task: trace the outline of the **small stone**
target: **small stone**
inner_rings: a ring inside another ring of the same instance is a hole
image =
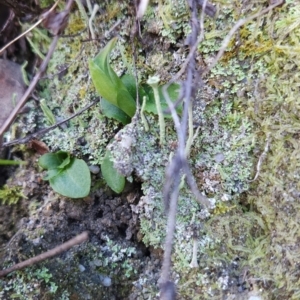
[[[85,267],[84,266],[80,264],[79,267],[80,272],[84,272],[85,271]]]
[[[101,171],[100,170],[99,166],[94,165],[90,165],[89,168],[90,172],[93,174],[97,174]]]
[[[109,276],[104,276],[102,279],[102,284],[107,287],[111,286],[112,282],[111,278],[107,277]]]
[[[220,153],[219,153],[215,155],[214,158],[217,163],[218,163],[222,162],[225,158],[224,154]]]

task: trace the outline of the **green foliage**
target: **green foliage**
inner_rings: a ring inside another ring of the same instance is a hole
[[[113,163],[111,159],[111,155],[110,151],[107,151],[102,164],[101,167],[102,174],[105,180],[110,188],[117,193],[121,193],[123,191],[125,184],[125,177],[119,174],[119,173],[114,167]]]
[[[114,38],[106,45],[94,59],[89,61],[89,66],[92,79],[97,91],[103,98],[101,101],[101,106],[103,114],[109,118],[113,118],[123,123],[124,125],[129,123],[135,112],[136,108],[136,104],[135,100],[137,92],[136,89],[136,79],[131,75],[127,74],[119,78],[109,64],[108,60],[108,56],[114,47],[116,42],[116,38]],[[140,86],[138,92],[140,100],[145,96],[147,96],[146,106],[144,110],[148,112],[157,114],[157,110],[153,90],[146,85]],[[169,96],[172,101],[174,101],[178,98],[180,86],[179,84],[173,83],[168,89]],[[168,107],[162,92],[163,85],[159,87],[159,92],[162,108],[165,109]],[[181,108],[179,105],[178,112]]]
[[[89,61],[89,66],[92,79],[98,93],[109,102],[116,107],[125,112],[128,116],[133,117],[136,107],[135,101],[120,78],[116,74],[109,64],[108,60],[108,56],[115,45],[117,40],[118,39],[114,38],[106,45],[94,59]]]
[[[1,189],[0,190],[0,199],[1,199],[3,204],[11,205],[15,204],[21,199],[26,197],[21,191],[21,187],[13,186],[14,187],[10,187],[7,185],[3,185],[5,186]]]
[[[126,124],[130,123],[131,118],[125,113],[120,109],[112,104],[108,101],[106,99],[102,98],[100,102],[102,111],[106,117],[115,119],[125,125]]]
[[[71,158],[69,153],[63,151],[59,151],[55,153],[48,153],[43,155],[39,160],[39,165],[43,168],[48,170],[48,173],[44,180],[49,180],[51,186],[55,191],[64,196],[72,198],[80,198],[85,197],[89,194],[91,182],[91,177],[89,169],[85,162],[83,160],[75,158]]]
[[[116,42],[116,38],[114,38],[106,45],[94,59],[89,61],[89,65],[91,76],[97,91],[103,98],[101,100],[101,106],[103,114],[109,118],[113,118],[124,124],[124,125],[130,123],[131,119],[135,112],[136,108],[135,98],[137,94],[136,83],[136,79],[131,75],[127,74],[119,78],[109,64],[108,57]],[[138,92],[140,100],[141,99],[146,96],[146,103],[144,109],[144,111],[151,113],[158,114],[161,121],[162,115],[161,110],[169,108],[163,93],[163,86],[157,87],[157,89],[159,96],[159,104],[155,99],[154,90],[147,85],[139,86]],[[102,174],[109,187],[117,193],[121,193],[125,185],[125,177],[119,174],[117,170],[114,167],[110,152],[106,151],[104,159],[101,165]],[[178,98],[180,86],[179,84],[174,83],[170,85],[167,91],[171,100],[174,102]],[[181,106],[176,109],[180,112]],[[170,114],[165,116],[171,117]]]
[[[47,283],[49,282],[52,277],[52,274],[50,274],[48,269],[45,267],[41,268],[43,269],[38,269],[34,272],[34,276],[36,276],[38,278],[43,280]]]

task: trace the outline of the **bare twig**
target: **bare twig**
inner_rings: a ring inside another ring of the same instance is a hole
[[[94,105],[100,101],[98,100],[91,103],[80,110],[76,113],[69,117],[49,127],[43,129],[37,132],[23,138],[14,140],[15,141],[8,142],[3,144],[2,147],[6,147],[19,144],[23,144],[28,142],[33,139],[35,139],[43,135],[61,125],[72,119],[77,116],[81,114],[85,111],[87,110]],[[0,148],[1,150],[1,145]]]
[[[168,211],[167,232],[164,250],[164,255],[160,281],[160,300],[170,300],[174,299],[176,293],[174,284],[170,281],[171,259],[172,247],[176,222],[176,215],[180,181],[181,175],[186,174],[187,182],[199,202],[208,208],[209,203],[208,199],[199,192],[194,179],[188,165],[186,153],[186,144],[190,105],[200,78],[197,73],[195,53],[199,42],[204,36],[204,16],[207,0],[204,0],[202,9],[200,25],[197,16],[197,2],[193,0],[188,1],[191,11],[191,33],[187,39],[190,47],[190,52],[185,63],[185,69],[182,68],[163,90],[164,95],[168,104],[176,129],[178,141],[178,148],[171,162],[167,168],[164,189],[164,196],[165,206]],[[187,75],[182,87],[183,91],[184,107],[182,116],[180,120],[174,106],[169,97],[167,90],[170,84],[176,80],[184,71],[187,67]]]
[[[195,83],[193,79],[197,72],[195,66],[195,52],[197,48],[198,44],[204,36],[204,13],[207,0],[203,1],[203,8],[200,19],[200,27],[197,19],[197,9],[195,8],[196,4],[192,0],[191,7],[194,5],[194,8],[191,8],[192,12],[192,17],[191,24],[193,29],[191,34],[188,39],[190,44],[190,52],[186,60],[184,65],[189,67],[187,79],[183,85],[183,92],[181,96],[185,100],[184,107],[183,115],[180,121],[178,115],[172,102],[168,94],[167,90],[170,84],[177,80],[183,73],[186,68],[182,68],[176,75],[163,89],[164,96],[166,100],[168,105],[175,125],[176,130],[178,139],[178,147],[177,152],[180,158],[180,159],[175,156],[172,163],[177,165],[178,159],[182,162],[180,167],[187,171],[188,169],[188,165],[186,161],[186,154],[185,150],[186,146],[186,135],[188,120],[188,116],[189,104],[191,100],[192,94],[195,88]],[[198,191],[197,195],[197,199],[201,202],[206,206],[208,203],[207,198],[203,196]],[[169,187],[173,185],[167,183],[168,178],[172,183],[172,175],[169,179],[167,176],[166,182],[164,196],[168,198],[169,191],[168,193]],[[192,173],[188,172],[187,177],[188,183],[192,188],[193,192],[195,190],[195,186],[194,181],[190,179],[191,174]],[[199,33],[199,39],[197,37]],[[206,198],[206,201],[202,201]]]
[[[137,14],[136,14],[138,19],[141,19],[145,13],[149,2],[149,0],[141,0],[139,3],[137,10]]]
[[[20,100],[17,104],[15,108],[11,113],[0,129],[0,140],[4,133],[10,125],[14,120],[19,111],[24,105],[37,84],[40,78],[46,69],[50,59],[55,49],[59,36],[55,35],[52,41],[48,51],[47,55],[44,60],[40,67],[39,71],[37,73],[34,77],[22,98]],[[66,25],[66,21],[65,18],[60,20],[62,22],[55,25],[57,34],[60,32],[59,27],[62,27]],[[69,0],[67,4],[64,13],[66,17],[70,11],[73,0]]]
[[[39,80],[41,76],[45,70],[52,55],[56,46],[58,40],[58,36],[55,36],[53,39],[51,44],[47,55],[40,68],[38,72],[34,77],[30,84],[25,93],[9,116],[4,123],[0,129],[0,136],[2,136],[7,129],[14,120],[19,111],[25,104],[28,98],[34,89]]]
[[[171,259],[172,251],[172,247],[174,235],[176,224],[176,218],[177,204],[179,193],[180,176],[176,176],[175,182],[174,183],[173,190],[170,201],[171,204],[169,210],[167,226],[167,234],[165,242],[164,252],[163,263],[161,271],[160,281],[161,287],[163,286],[170,281]]]
[[[199,267],[197,259],[198,245],[197,240],[195,237],[193,240],[193,246],[192,259],[190,265],[191,268],[197,268]]]
[[[86,231],[59,246],[56,247],[46,252],[31,258],[23,262],[16,264],[11,267],[4,270],[0,271],[0,277],[3,277],[10,273],[14,271],[19,270],[32,265],[40,262],[55,256],[65,251],[78,244],[80,244],[84,242],[88,239],[88,232]]]
[[[138,13],[138,2],[139,1],[135,0],[134,3],[136,13],[134,17],[134,21],[133,25],[131,29],[130,39],[132,47],[132,56],[134,69],[134,73],[136,89],[136,111],[134,116],[133,119],[138,118],[140,114],[140,107],[139,94],[138,90],[139,90],[138,86],[139,86],[138,80],[137,65],[137,53],[136,49],[135,40],[138,36],[139,33],[140,35],[140,25]]]

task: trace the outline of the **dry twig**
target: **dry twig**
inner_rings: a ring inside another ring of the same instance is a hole
[[[6,147],[19,144],[23,144],[28,142],[41,136],[52,130],[61,125],[72,119],[77,116],[81,114],[85,111],[87,110],[94,105],[99,102],[98,100],[89,104],[80,110],[76,113],[69,117],[49,127],[43,129],[30,135],[23,138],[17,139],[10,142],[5,143],[1,146],[0,144],[0,150],[2,147]]]
[[[184,110],[180,120],[175,108],[168,95],[167,90],[168,84],[163,91],[174,121],[178,139],[178,146],[177,151],[168,167],[166,171],[166,176],[164,188],[164,195],[165,205],[168,210],[167,233],[164,250],[163,263],[160,280],[160,299],[167,300],[174,299],[175,291],[175,285],[170,281],[171,259],[172,247],[176,223],[177,201],[178,201],[180,180],[182,175],[186,174],[187,182],[199,202],[206,207],[209,207],[209,200],[199,192],[188,165],[186,154],[186,145],[188,121],[189,116],[188,112],[199,78],[196,67],[196,60],[195,53],[199,42],[199,38],[203,39],[204,33],[203,22],[207,1],[205,0],[203,2],[200,24],[198,19],[197,4],[196,0],[188,0],[191,12],[191,25],[192,31],[188,38],[188,42],[190,47],[190,52],[185,65],[187,69],[187,77],[183,85]],[[180,75],[178,73],[169,84],[175,81]],[[180,72],[184,73],[182,68]]]
[[[65,251],[78,244],[82,243],[88,239],[88,233],[89,232],[85,231],[74,238],[46,252],[31,258],[23,262],[16,264],[11,267],[4,270],[0,271],[0,277],[3,277],[10,273],[14,271],[19,270],[32,265],[38,263],[47,259],[55,256]]]

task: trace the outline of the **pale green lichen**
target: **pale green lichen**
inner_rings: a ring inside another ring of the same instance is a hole
[[[298,95],[299,79],[299,7],[292,0],[286,0],[284,6],[244,25],[232,40],[222,60],[205,79],[205,85],[198,94],[194,106],[194,125],[199,127],[199,133],[191,148],[190,163],[199,188],[216,201],[216,209],[209,214],[201,209],[185,185],[182,189],[179,201],[176,236],[173,255],[173,277],[177,284],[180,297],[190,299],[209,299],[220,297],[225,293],[230,296],[232,286],[238,285],[236,278],[243,274],[250,280],[256,278],[252,285],[260,288],[260,293],[268,299],[273,297],[299,299],[297,267],[299,252],[297,244],[299,223],[299,148],[299,99]],[[158,146],[159,132],[156,116],[145,115],[150,125],[146,132],[138,119],[120,131],[111,145],[116,168],[124,175],[142,181],[142,190],[144,194],[137,205],[131,207],[140,217],[140,236],[144,243],[155,248],[162,248],[166,222],[162,195],[165,167],[176,148],[176,138],[172,123],[168,123],[165,150]],[[158,1],[150,4],[143,21],[143,29],[152,43],[146,59],[139,54],[137,64],[140,79],[145,79],[149,74],[158,73],[164,80],[177,71],[186,55],[179,49],[170,54],[168,45],[183,42],[189,29],[184,1]],[[67,75],[51,80],[53,84],[43,97],[52,101],[48,104],[57,117],[67,116],[87,104],[94,96],[94,90],[86,76],[87,64],[86,57],[93,57],[100,49],[90,44],[82,46],[80,39],[72,38],[72,42],[62,41],[48,70],[54,74],[66,64],[70,64]],[[47,136],[46,140],[53,149],[59,148],[88,156],[93,163],[100,163],[107,143],[119,128],[117,124],[104,118],[96,108],[79,118],[70,122],[64,132],[58,129]],[[249,2],[215,1],[219,9],[215,19],[205,19],[205,38],[198,48],[204,64],[210,63],[225,36],[238,19],[249,16],[265,6],[259,1]],[[94,27],[99,37],[114,24],[114,17],[122,15],[123,5],[110,4],[106,14],[98,16],[99,27]],[[132,63],[129,48],[122,40],[121,54],[117,50],[112,53],[112,65],[119,75]],[[148,287],[141,295],[149,298],[157,295],[157,282],[141,273],[136,281],[138,285]],[[250,182],[255,173],[255,164],[264,148],[266,136],[270,136],[270,149],[260,171],[257,181]],[[198,243],[198,259],[199,269],[190,269],[195,238]],[[76,12],[71,19],[70,32],[78,30],[76,24],[80,17]],[[124,37],[130,34],[129,26],[122,26],[120,34]],[[76,143],[82,136],[87,144]],[[163,73],[169,60],[168,75]],[[177,15],[177,6],[181,7],[182,14]],[[105,10],[106,3],[102,3],[100,8]]]

